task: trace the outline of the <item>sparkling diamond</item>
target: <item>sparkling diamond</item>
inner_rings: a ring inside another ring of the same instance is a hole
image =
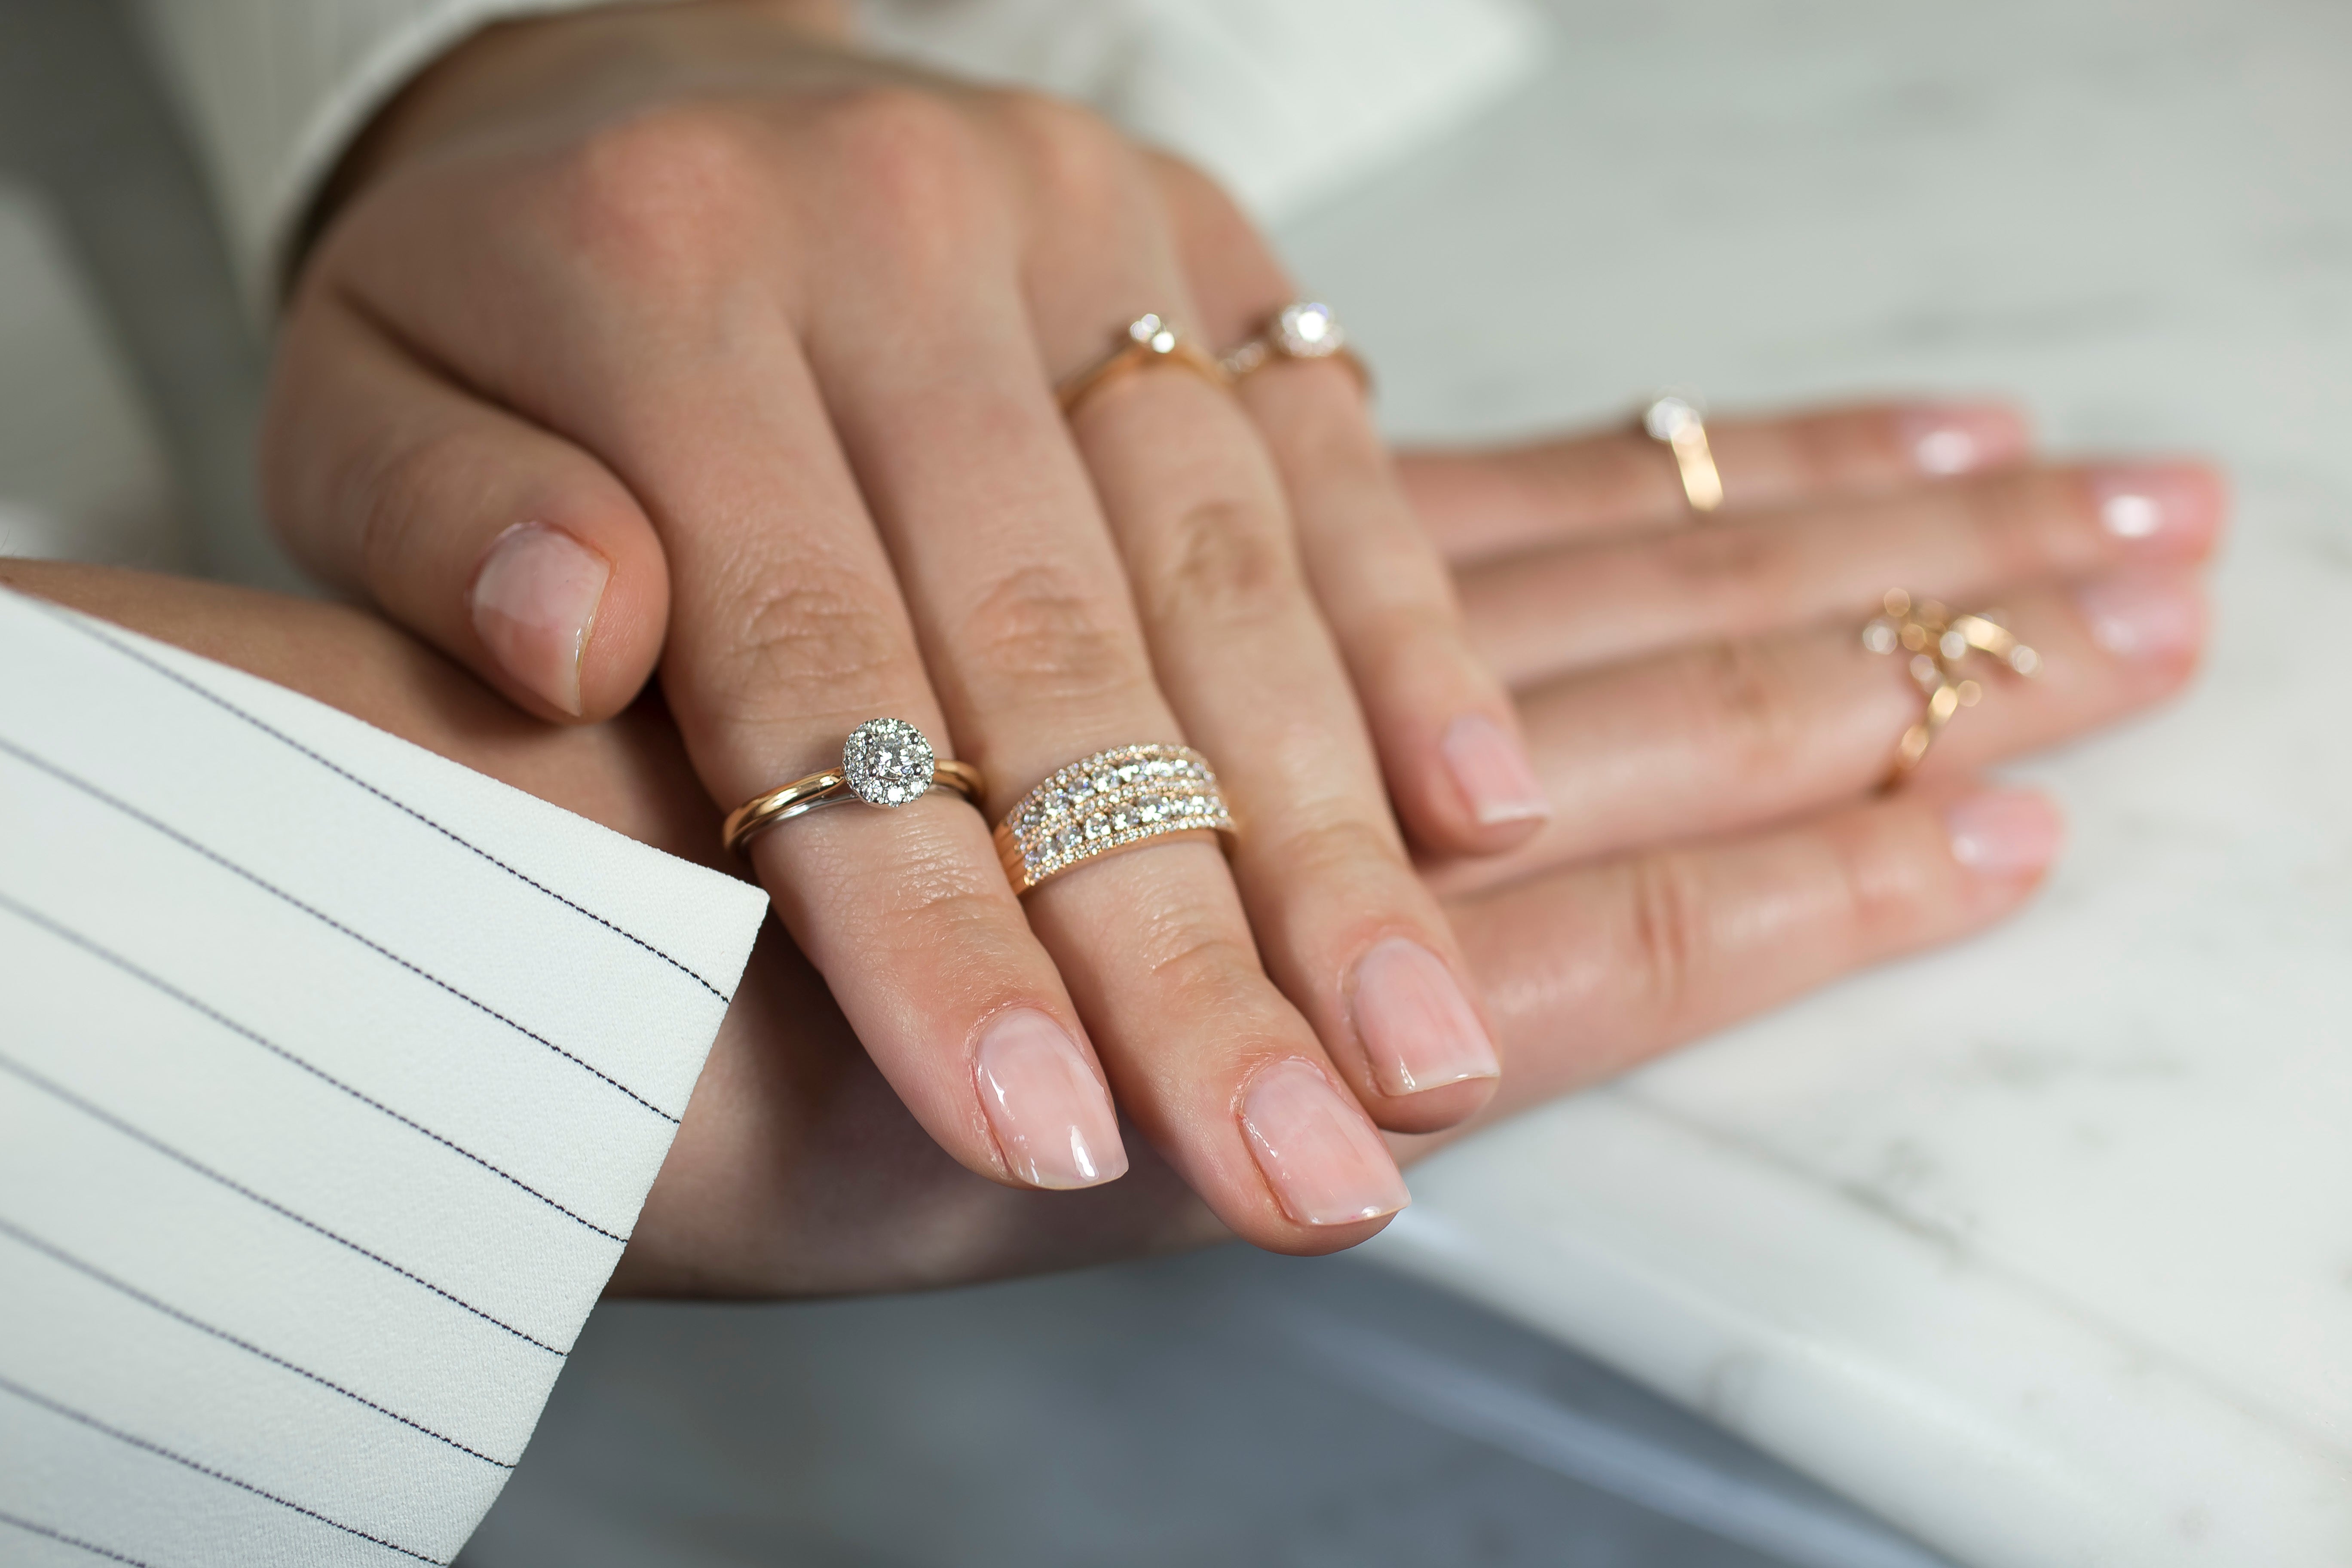
[[[859,725],[849,736],[843,750],[843,771],[852,791],[869,805],[899,806],[921,796],[931,785],[936,759],[933,748],[917,727],[897,719],[877,718]]]
[[[1657,398],[1644,410],[1643,422],[1645,431],[1654,439],[1671,443],[1678,433],[1700,423],[1702,417],[1699,410],[1690,399],[1669,393]]]
[[[1307,301],[1287,306],[1276,320],[1275,334],[1286,354],[1298,358],[1320,358],[1337,353],[1344,342],[1344,334],[1329,307],[1320,302]]]
[[[1898,640],[1896,629],[1893,624],[1884,619],[1874,619],[1865,626],[1863,636],[1864,646],[1869,651],[1878,654],[1891,653],[1896,647]]]

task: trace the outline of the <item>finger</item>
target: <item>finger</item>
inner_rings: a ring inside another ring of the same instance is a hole
[[[1969,603],[2003,584],[2202,560],[2217,542],[2227,505],[2223,480],[2210,466],[2185,461],[2013,470],[1867,498],[1843,498],[1748,515],[1670,534],[1562,550],[1463,571],[1462,590],[1478,649],[1514,685],[1703,639],[1740,638],[1832,617],[1866,617],[1893,584],[1957,603]]]
[[[404,335],[484,392],[599,457],[652,519],[670,566],[677,605],[662,668],[664,690],[700,779],[727,805],[839,763],[846,732],[876,716],[908,720],[952,755],[889,561],[865,510],[801,348],[776,259],[808,248],[769,182],[775,163],[760,127],[738,117],[679,110],[618,123],[551,171],[503,171],[478,205],[508,242],[456,256],[404,244],[404,209],[385,192],[332,236],[313,269],[352,279]],[[1116,1177],[1125,1161],[1108,1097],[1070,998],[1009,889],[980,813],[947,794],[887,811],[847,805],[780,824],[756,839],[751,858],[781,916],[891,1083],[931,1136],[969,1168],[1006,1182],[1075,1187]]]
[[[1362,387],[1344,363],[1276,359],[1244,378],[1237,388],[1279,470],[1313,596],[1341,652],[1371,731],[1396,812],[1416,845],[1432,853],[1477,854],[1496,851],[1528,837],[1546,811],[1507,691],[1472,647],[1445,564],[1413,513],[1371,420]],[[1171,158],[1154,160],[1206,332],[1223,345],[1261,330],[1297,293],[1244,216],[1205,176]]]
[[[2063,834],[2056,809],[2037,793],[1985,789],[1957,779],[1943,785],[1838,809],[1799,825],[1736,842],[1654,850],[1542,877],[1448,905],[1510,1051],[1514,1069],[1503,1093],[1471,1126],[1484,1125],[1625,1070],[1669,1048],[1761,1012],[1862,967],[1970,936],[2014,912],[2037,887]],[[1457,1134],[1399,1142],[1409,1158]]]
[[[1636,429],[1630,416],[1621,429],[1483,450],[1409,452],[1399,456],[1399,474],[1412,502],[1448,558],[1463,563],[1569,541],[1688,526],[1692,518],[1674,459],[1664,447]],[[2031,436],[2023,417],[2004,404],[1878,404],[1763,418],[1708,420],[1710,446],[1724,481],[1726,514],[1843,494],[1864,493],[2003,467],[2028,456]]]
[[[992,168],[961,122],[933,118],[899,124],[891,141],[933,140],[926,165],[962,172],[895,215],[866,203],[863,219],[822,256],[806,341],[841,437],[891,552],[950,725],[992,778],[991,815],[999,818],[1044,777],[1099,751],[1189,734],[1160,693],[1127,578],[1062,417],[1023,297],[1019,248],[999,221]],[[1401,1177],[1307,1025],[1261,967],[1234,879],[1213,844],[1197,837],[1155,842],[1070,869],[1026,896],[1029,917],[1072,987],[1124,1110],[1233,1229],[1259,1245],[1292,1252],[1326,1250],[1368,1236],[1406,1196]]]
[[[1527,696],[1527,720],[1557,813],[1544,836],[1507,857],[1432,868],[1433,879],[1451,892],[1486,886],[1576,859],[1635,846],[1743,828],[1807,812],[1877,785],[1888,776],[1898,736],[1921,717],[1924,699],[1900,659],[1866,651],[1853,626],[1697,648],[1564,680]],[[1985,695],[1947,725],[1918,775],[1930,780],[2061,742],[2146,707],[2178,690],[2194,668],[2206,628],[2202,587],[2191,571],[2177,569],[2099,579],[2072,590],[2048,586],[2010,598],[2004,622],[2040,654],[2040,672],[2031,680],[1989,668],[1979,674]]]
[[[299,300],[286,324],[273,376],[263,465],[265,504],[297,558],[325,581],[365,592],[393,618],[426,637],[523,707],[546,718],[602,720],[628,704],[652,673],[663,645],[670,596],[666,561],[652,525],[627,489],[588,452],[522,418],[484,402],[420,363],[343,300],[314,289]]]

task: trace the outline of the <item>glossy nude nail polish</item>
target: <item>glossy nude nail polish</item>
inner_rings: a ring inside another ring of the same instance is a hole
[[[1379,1217],[1406,1206],[1411,1194],[1379,1133],[1353,1100],[1312,1063],[1295,1058],[1275,1062],[1260,1071],[1244,1095],[1242,1121],[1252,1152],[1282,1208],[1294,1221],[1311,1226],[1339,1225]]]
[[[2091,584],[2076,592],[2076,601],[2099,647],[2118,658],[2130,659],[2177,657],[2194,651],[2203,638],[2205,612],[2201,596],[2189,583],[2167,578],[2147,579],[2118,578]]]
[[[2198,464],[2157,462],[2111,465],[2089,470],[2086,476],[2103,530],[2125,541],[2200,545],[2210,540],[2220,525],[2224,501],[2221,486],[2211,471]]]
[[[1481,1020],[1447,966],[1425,947],[1402,937],[1379,942],[1358,961],[1350,1007],[1358,1036],[1381,1089],[1392,1096],[1407,1096],[1451,1083],[1499,1076],[1499,1060]]]
[[[1452,722],[1440,743],[1444,759],[1480,824],[1487,826],[1541,819],[1549,816],[1549,803],[1520,742],[1496,721],[1481,714],[1465,714]]]
[[[581,664],[611,572],[610,563],[567,533],[535,522],[508,528],[492,544],[474,579],[470,605],[473,623],[487,647],[510,677],[565,713],[582,712]]]
[[[2014,878],[2039,875],[2054,858],[2063,837],[2063,822],[2054,805],[2038,793],[1992,790],[1955,802],[1945,813],[1945,824],[1954,858],[1970,870],[1990,878]]]
[[[1903,413],[1900,432],[1916,467],[1924,474],[1941,478],[1971,472],[2021,459],[2030,448],[2030,436],[2023,422],[2011,410],[1994,405],[1952,405],[1913,408]]]
[[[1066,1189],[1097,1185],[1124,1174],[1129,1166],[1109,1096],[1075,1041],[1049,1016],[1033,1008],[1017,1008],[998,1016],[986,1026],[976,1053],[976,1074],[983,1109],[1008,1165],[1020,1179],[1040,1188]]]

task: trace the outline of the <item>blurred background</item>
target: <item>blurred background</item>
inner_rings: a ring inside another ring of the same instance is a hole
[[[1383,374],[1384,416],[1401,435],[1482,436],[1614,417],[1657,384],[1699,384],[1724,405],[1900,389],[1979,393],[2024,385],[2059,443],[2223,448],[2275,528],[2344,568],[2340,470],[2303,457],[2340,445],[2344,343],[2352,310],[2352,12],[2328,3],[1864,5],[1861,0],[1688,0],[1674,6],[1551,0],[1517,84],[1442,137],[1285,216],[1277,231],[1299,274],[1337,301]],[[563,1564],[1565,1564],[1654,1568],[1922,1568],[1947,1561],[1739,1440],[1561,1343],[1381,1265],[1374,1256],[1304,1263],[1233,1252],[929,1297],[776,1307],[606,1306],[593,1319],[506,1495],[461,1561],[474,1568]],[[62,554],[298,587],[255,519],[249,449],[263,341],[238,302],[202,182],[116,0],[0,0],[0,553]]]

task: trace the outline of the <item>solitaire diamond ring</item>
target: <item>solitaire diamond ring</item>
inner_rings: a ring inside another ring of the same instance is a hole
[[[1331,358],[1345,365],[1368,392],[1372,381],[1368,368],[1348,344],[1347,336],[1330,306],[1319,301],[1303,300],[1286,305],[1264,329],[1223,357],[1221,367],[1235,382],[1278,359],[1307,361]]]
[[[915,725],[894,718],[876,718],[860,724],[845,740],[838,768],[810,774],[755,797],[729,815],[722,833],[730,852],[742,854],[752,838],[766,828],[814,810],[855,800],[887,809],[908,805],[936,788],[949,790],[977,805],[984,790],[980,771],[961,762],[938,759],[930,742]]]

